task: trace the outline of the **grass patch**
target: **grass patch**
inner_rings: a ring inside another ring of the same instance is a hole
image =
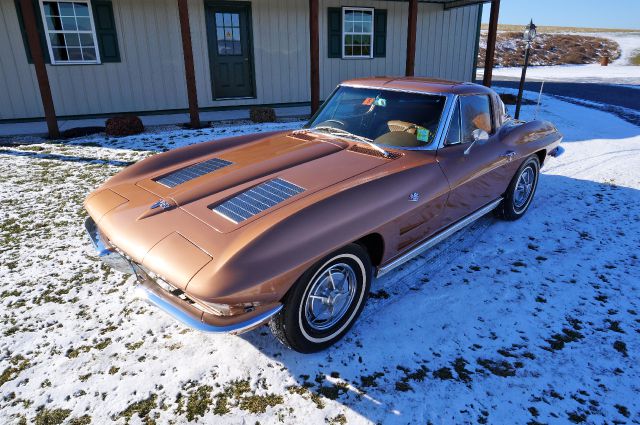
[[[120,418],[124,418],[126,424],[128,424],[134,415],[138,416],[144,424],[152,424],[156,421],[149,417],[150,412],[157,407],[157,394],[151,394],[148,398],[132,403],[129,405],[113,419],[114,421]]]
[[[637,50],[632,53],[632,57],[629,60],[630,64],[637,66],[640,66],[640,50]]]
[[[4,370],[0,376],[0,387],[9,381],[13,380],[18,377],[21,372],[28,368],[30,364],[29,360],[21,355],[17,355],[9,360],[10,366],[4,369]]]
[[[66,409],[45,409],[42,405],[37,412],[36,416],[32,422],[36,425],[57,425],[62,424],[65,420],[70,414],[72,410]]]

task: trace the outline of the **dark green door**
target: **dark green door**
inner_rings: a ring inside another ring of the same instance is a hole
[[[255,88],[253,72],[253,63],[250,3],[243,2],[213,1],[206,1],[205,6],[208,44],[212,83],[213,99],[245,97],[255,97]]]

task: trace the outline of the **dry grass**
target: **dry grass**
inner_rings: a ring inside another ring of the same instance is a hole
[[[605,55],[611,60],[617,59],[620,55],[620,47],[615,41],[605,38],[575,34],[551,33],[541,33],[532,44],[530,65],[550,65],[598,63]],[[526,44],[522,39],[521,32],[500,32],[497,36],[495,61],[497,66],[509,67],[522,65]],[[478,66],[484,66],[484,61],[486,49],[482,46],[479,50]],[[480,46],[487,45],[484,41]],[[484,33],[482,39],[487,39]]]
[[[539,33],[584,33],[607,32],[640,32],[640,29],[622,29],[600,28],[567,27],[559,26],[538,26],[537,28]],[[506,24],[498,24],[498,31],[514,31],[521,32],[527,24],[518,25]],[[481,28],[484,30],[488,30],[488,24],[482,24]]]
[[[635,50],[637,51],[634,51],[630,59],[629,60],[630,64],[638,66],[640,66],[640,50]]]

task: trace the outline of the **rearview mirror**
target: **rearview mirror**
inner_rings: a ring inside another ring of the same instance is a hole
[[[465,149],[464,154],[467,155],[473,146],[476,142],[480,142],[481,143],[489,139],[489,134],[485,131],[481,129],[474,129],[471,134],[473,138],[473,140],[471,144]]]

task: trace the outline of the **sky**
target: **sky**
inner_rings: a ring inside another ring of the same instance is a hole
[[[576,27],[634,29],[640,29],[640,0],[501,0],[500,8],[499,23],[504,24],[527,24],[531,18],[536,25],[546,25]],[[482,23],[487,23],[489,19],[490,8],[489,4],[485,4],[483,11]]]

